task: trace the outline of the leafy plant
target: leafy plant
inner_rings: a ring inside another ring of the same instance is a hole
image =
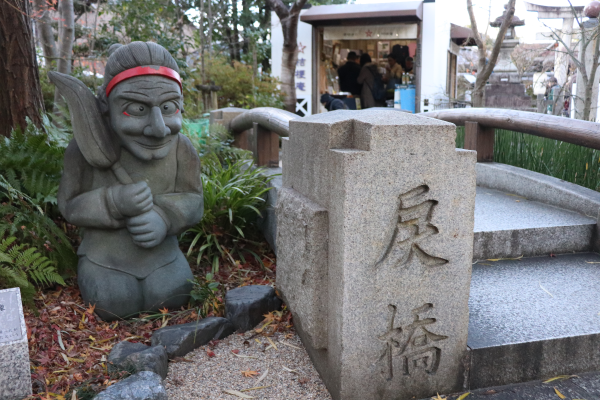
[[[28,248],[22,244],[16,244],[17,237],[11,236],[0,241],[0,289],[18,286],[21,290],[24,301],[30,305],[33,305],[33,298],[35,293],[35,289],[34,285],[43,286],[48,286],[52,284],[66,285],[63,279],[57,272],[54,262],[44,256],[34,247]]]
[[[37,204],[35,200],[13,186],[4,176],[0,175],[0,232],[0,239],[7,235],[16,237],[20,245],[40,249],[57,267],[58,273],[67,274],[74,270],[77,263],[77,257],[71,245],[68,237],[44,211],[41,206]]]
[[[205,277],[198,277],[193,281],[191,281],[193,287],[190,294],[192,303],[199,306],[199,313],[203,318],[208,316],[210,310],[217,310],[222,307],[222,305],[217,296],[220,283],[213,280],[214,276],[212,273],[207,273]]]
[[[188,137],[198,152],[202,160],[208,161],[216,157],[222,164],[229,162],[235,162],[239,160],[252,160],[252,153],[233,146],[234,139],[229,131],[223,126],[218,124],[214,124],[209,127],[207,135],[192,131],[189,120],[184,120],[183,124],[182,133]]]
[[[24,193],[36,204],[48,211],[48,205],[56,205],[56,197],[62,169],[64,150],[70,136],[66,131],[56,127],[49,120],[47,116],[43,116],[43,128],[39,129],[29,121],[27,127],[23,132],[19,129],[13,131],[11,137],[0,140],[0,172],[14,189]],[[51,133],[52,137],[44,131]]]
[[[183,234],[182,241],[189,243],[188,256],[196,255],[196,264],[207,263],[212,266],[212,273],[218,272],[219,266],[219,258],[227,259],[235,265],[235,256],[245,263],[244,253],[249,253],[262,263],[257,254],[245,247],[247,233],[265,205],[265,197],[270,188],[268,184],[275,176],[265,176],[262,168],[252,168],[251,163],[245,160],[234,161],[226,160],[224,165],[215,154],[204,157],[202,177],[204,196],[204,217],[200,223]]]
[[[560,141],[535,136],[518,132],[496,129],[494,148],[494,161],[541,173],[586,187],[596,191],[600,190],[600,151]],[[457,147],[464,147],[464,127],[459,127],[457,131]]]
[[[207,60],[206,65],[206,71],[207,79],[222,88],[218,93],[219,99],[219,107],[225,107],[232,106],[244,108],[267,107],[283,108],[283,101],[284,95],[278,88],[278,82],[276,78],[264,73],[257,73],[254,79],[252,67],[234,60],[232,65],[223,57],[216,57],[211,60]],[[193,78],[193,84],[200,83],[200,74],[197,69],[194,73],[190,74],[190,78]]]

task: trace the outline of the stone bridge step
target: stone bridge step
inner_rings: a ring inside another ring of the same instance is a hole
[[[469,303],[470,316],[469,320],[468,343],[470,350],[470,385],[471,389],[549,378],[560,375],[567,375],[600,370],[600,255],[595,252],[530,258],[513,261],[507,260],[497,262],[481,261],[473,265],[473,270]]]
[[[477,186],[475,210],[474,243],[473,260],[500,258],[512,258],[522,256],[526,257],[574,252],[583,252],[592,250],[592,236],[597,222],[594,218],[572,211],[535,201],[531,201],[524,197],[492,189]]]

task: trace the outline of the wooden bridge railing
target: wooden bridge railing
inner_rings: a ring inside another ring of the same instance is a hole
[[[478,162],[489,162],[493,161],[495,129],[504,129],[562,141],[600,150],[600,124],[593,122],[572,119],[544,114],[504,109],[482,108],[469,108],[465,109],[442,110],[418,114],[420,115],[438,119],[453,123],[458,126],[465,126],[465,149],[476,150]]]
[[[493,162],[495,129],[505,129],[562,141],[600,150],[600,123],[572,119],[544,114],[504,109],[480,108],[467,108],[426,112],[419,115],[438,119],[453,123],[458,126],[465,126],[465,149],[476,150],[478,162]],[[249,110],[238,108],[227,108],[211,111],[210,122],[221,124],[234,133],[236,146],[253,152],[257,166],[275,167],[279,165],[279,136],[287,137],[289,133],[289,121],[302,117],[283,110],[266,107]]]

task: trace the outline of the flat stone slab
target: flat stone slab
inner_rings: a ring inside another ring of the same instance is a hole
[[[518,261],[478,262],[473,267],[469,307],[470,313],[468,343],[471,359],[471,388],[477,388],[549,378],[558,375],[579,373],[600,370],[600,309],[600,255],[592,252],[551,257],[526,258]]]
[[[595,219],[578,213],[535,201],[531,201],[524,197],[478,186],[476,189],[475,218],[474,232],[556,227],[575,225],[593,225],[597,223]]]
[[[555,380],[548,383],[544,383],[540,381],[486,388],[472,391],[467,398],[470,400],[555,400],[560,399],[555,390],[557,390],[568,399],[586,399],[588,400],[600,398],[600,372],[592,372],[583,374],[567,379]],[[447,400],[455,400],[459,398],[462,393],[447,396]]]
[[[477,186],[475,207],[474,248],[473,259],[503,258],[523,256],[527,257],[561,253],[591,251],[592,237],[596,221],[595,219],[572,211],[530,200],[520,196]]]

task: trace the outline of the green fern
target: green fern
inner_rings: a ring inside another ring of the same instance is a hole
[[[28,247],[37,248],[44,252],[46,257],[59,267],[58,272],[64,275],[70,274],[77,266],[77,257],[67,236],[44,211],[40,205],[32,198],[12,185],[9,180],[0,174],[0,197],[2,201],[0,205],[0,239],[7,235],[16,237],[19,243]],[[43,278],[39,283],[44,283]]]
[[[21,289],[24,301],[31,305],[35,291],[35,285],[40,286],[49,286],[55,284],[65,285],[64,280],[57,271],[54,262],[44,256],[34,247],[28,248],[22,244],[16,244],[17,238],[13,236],[10,236],[0,242],[0,289],[18,286]]]
[[[69,136],[67,132],[63,132],[52,124],[45,115],[43,121],[43,129],[39,129],[29,121],[25,130],[16,129],[11,133],[11,137],[0,140],[0,172],[14,188],[27,194],[36,204],[41,206],[46,210],[56,204],[56,197],[62,169],[62,162],[64,154],[64,147]]]

